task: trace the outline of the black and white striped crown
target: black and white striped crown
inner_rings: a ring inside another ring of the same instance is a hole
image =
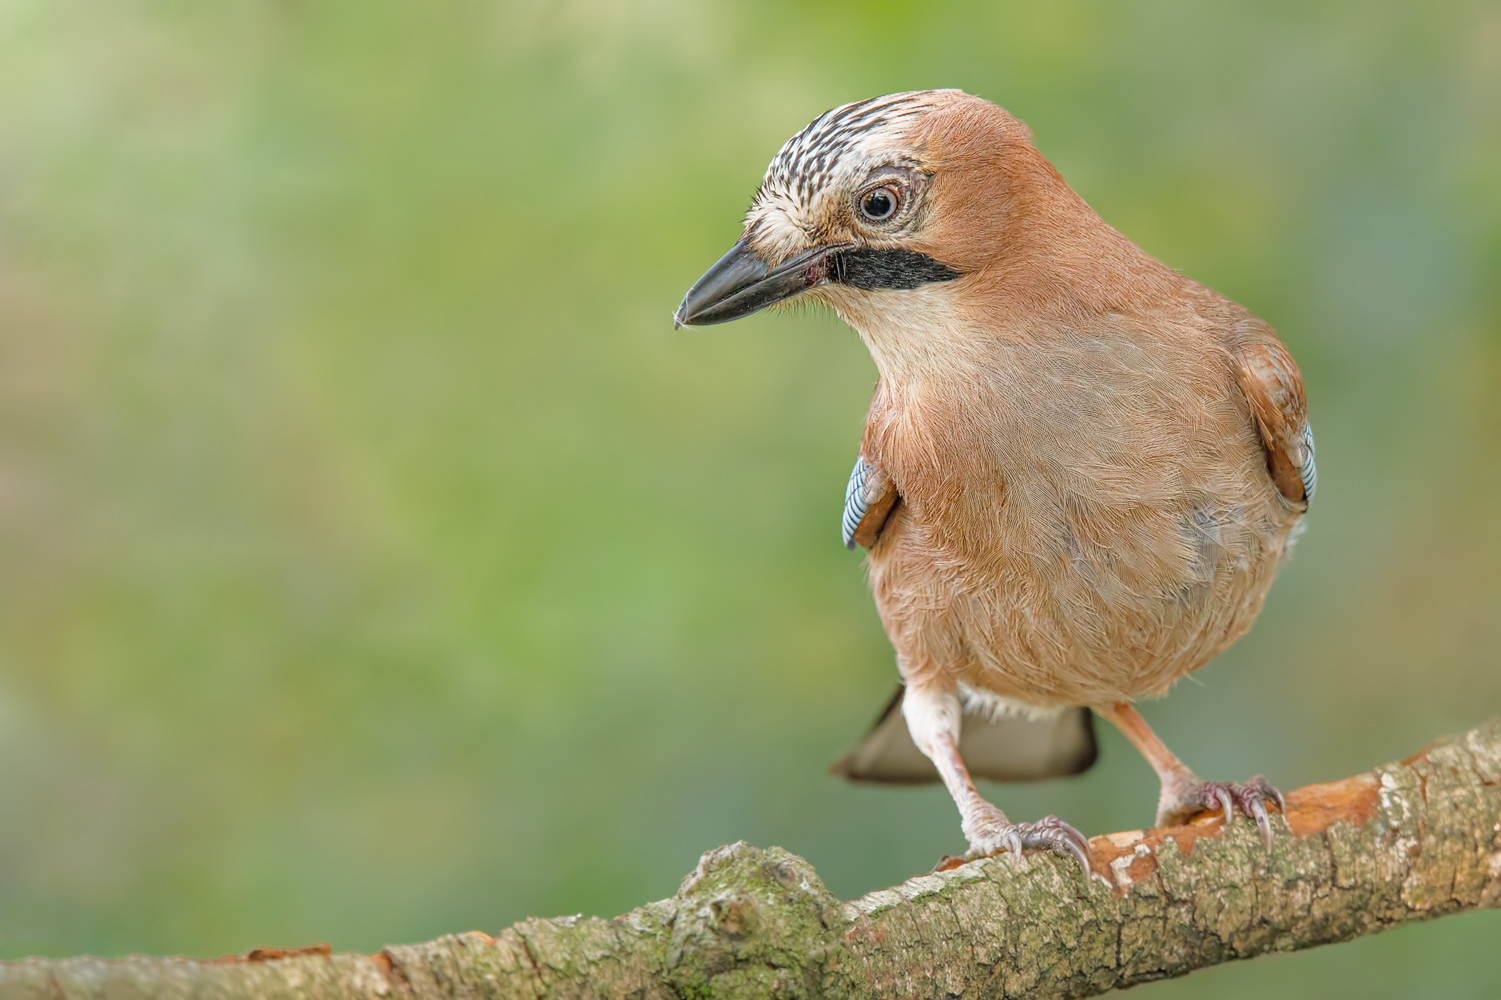
[[[762,192],[777,191],[805,202],[828,183],[842,156],[891,125],[912,119],[933,105],[933,92],[921,91],[893,94],[843,105],[824,113],[787,141],[771,162],[762,183]]]

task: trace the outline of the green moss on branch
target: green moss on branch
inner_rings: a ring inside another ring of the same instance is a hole
[[[987,859],[916,878],[845,904],[829,894],[807,861],[776,848],[761,850],[739,842],[707,853],[674,896],[611,920],[588,917],[525,920],[493,937],[475,931],[367,955],[329,954],[326,948],[260,953],[216,963],[170,958],[32,960],[0,965],[0,1000],[101,1000],[126,997],[243,998],[634,997],[638,998],[803,997],[1087,996],[1236,959],[1342,941],[1417,920],[1501,904],[1501,719],[1458,737],[1442,739],[1410,758],[1340,782],[1297,790],[1267,852],[1249,822],[1222,831],[1217,818],[1170,830],[1137,831],[1094,838],[1095,876],[1087,886],[1069,861],[1047,854]]]

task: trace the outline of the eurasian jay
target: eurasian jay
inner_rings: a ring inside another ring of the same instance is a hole
[[[828,304],[861,335],[880,373],[843,507],[843,538],[867,548],[870,583],[905,686],[898,695],[909,743],[892,707],[836,772],[861,780],[921,780],[935,770],[957,803],[972,857],[1034,846],[1072,855],[1087,867],[1088,841],[1062,820],[1015,823],[977,791],[971,774],[1010,781],[1079,772],[1094,761],[1091,709],[1119,727],[1161,778],[1156,824],[1168,826],[1204,809],[1251,815],[1269,843],[1268,805],[1282,796],[1259,776],[1244,783],[1203,782],[1161,743],[1131,703],[1162,694],[1246,633],[1293,542],[1315,487],[1314,447],[1299,369],[1270,327],[1243,307],[1161,264],[1100,219],[1032,145],[1027,127],[1001,108],[955,89],[896,94],[849,104],[823,114],[789,140],[773,159],[750,208],[741,240],[690,289],[674,317],[679,326],[723,323],[798,295]]]

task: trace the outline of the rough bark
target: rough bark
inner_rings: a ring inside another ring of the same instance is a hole
[[[30,960],[0,965],[0,998],[256,997],[342,998],[531,997],[965,997],[1087,996],[1236,959],[1338,942],[1418,920],[1501,904],[1501,719],[1458,737],[1441,739],[1411,758],[1354,777],[1292,792],[1269,852],[1243,817],[1226,833],[1217,818],[1202,818],[1189,826],[1109,835],[1092,840],[1096,871],[1088,886],[1070,862],[1052,855],[1005,856],[949,867],[844,904],[830,894],[806,861],[779,849],[758,850],[741,842],[706,853],[675,896],[610,920],[582,916],[525,920],[493,937],[476,931],[370,954],[331,954],[326,946],[287,952],[266,950],[217,961],[158,958]]]

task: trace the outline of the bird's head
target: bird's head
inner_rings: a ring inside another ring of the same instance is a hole
[[[1078,201],[1035,150],[1026,127],[999,107],[954,89],[895,94],[845,105],[823,114],[791,138],[773,158],[748,213],[742,238],[688,292],[673,318],[679,327],[726,322],[805,293],[830,305],[865,334],[893,313],[931,315],[935,301],[952,301],[970,276],[993,268],[1039,208],[1059,199]]]

